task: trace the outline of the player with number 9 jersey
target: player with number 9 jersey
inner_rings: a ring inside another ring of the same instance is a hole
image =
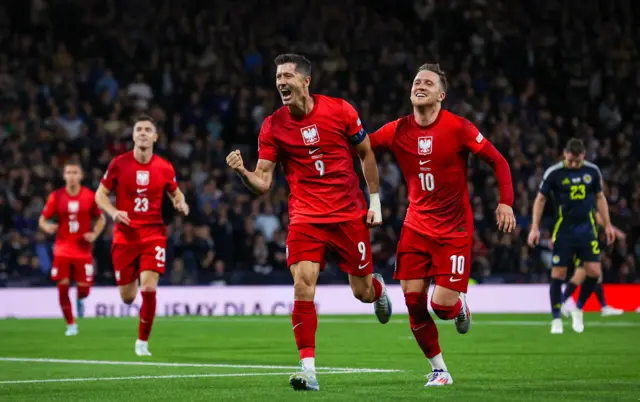
[[[294,304],[292,314],[292,326],[303,370],[290,376],[290,385],[297,390],[319,390],[315,372],[315,335],[317,324],[314,297],[318,275],[325,265],[325,251],[331,251],[336,258],[339,268],[348,274],[353,293],[361,302],[374,303],[374,310],[380,322],[387,323],[391,314],[391,305],[381,276],[373,273],[369,229],[367,225],[376,226],[382,222],[380,201],[378,193],[379,181],[377,165],[366,133],[355,109],[343,99],[310,94],[311,64],[304,56],[284,53],[276,58],[276,84],[284,105],[264,120],[259,137],[259,157],[255,172],[246,170],[239,150],[231,152],[227,158],[228,165],[235,170],[247,187],[257,194],[264,194],[270,189],[276,164],[280,162],[291,191],[289,198],[289,212],[290,222],[286,245],[287,263],[294,279]],[[356,148],[370,192],[370,208],[367,207],[353,164],[350,145]]]

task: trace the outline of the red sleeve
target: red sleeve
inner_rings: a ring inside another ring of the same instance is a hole
[[[263,121],[258,140],[258,147],[259,159],[268,160],[275,163],[278,159],[278,150],[276,145],[271,122],[272,117],[270,116]]]
[[[343,105],[342,109],[343,113],[343,117],[346,128],[346,135],[350,138],[358,134],[363,128],[362,124],[357,112],[352,105],[345,100],[342,101]]]
[[[55,215],[56,209],[56,192],[52,192],[49,196],[42,212],[42,216],[46,219],[51,219]]]
[[[390,149],[392,145],[394,135],[395,135],[398,126],[399,120],[395,120],[386,124],[372,134],[369,135],[372,148],[375,149],[383,148]]]
[[[167,162],[168,167],[167,170],[167,189],[169,193],[173,193],[177,190],[178,186],[176,176],[175,170],[173,166],[170,162]]]
[[[485,145],[488,142],[476,127],[472,123],[465,119],[464,120],[462,126],[458,131],[458,137],[459,141],[463,148],[468,150],[472,152],[473,154],[477,154]]]
[[[459,140],[463,148],[468,150],[482,159],[493,168],[498,182],[500,193],[500,203],[513,206],[514,199],[514,195],[512,179],[510,168],[506,160],[500,153],[479,131],[472,123],[465,119],[458,133]]]
[[[111,191],[117,179],[117,176],[119,172],[118,163],[118,159],[113,159],[109,165],[101,181],[101,183],[107,190]]]
[[[510,168],[506,160],[496,148],[489,142],[485,140],[486,142],[476,155],[489,164],[494,170],[498,182],[500,193],[500,203],[513,206],[514,199],[514,195],[512,179]]]

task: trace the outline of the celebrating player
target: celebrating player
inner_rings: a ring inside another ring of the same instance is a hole
[[[138,356],[150,356],[148,342],[156,311],[156,291],[160,275],[165,271],[166,230],[161,211],[163,196],[167,191],[176,210],[187,216],[189,212],[189,207],[176,182],[174,168],[170,163],[153,153],[153,145],[158,139],[155,122],[151,117],[141,116],[136,120],[133,130],[134,149],[113,159],[108,168],[96,193],[96,202],[115,222],[112,254],[115,276],[123,303],[132,304],[136,296],[138,278],[140,282],[142,299],[138,335],[134,350]],[[109,200],[109,192],[116,189],[116,207]]]
[[[564,161],[553,165],[545,171],[533,207],[532,225],[528,238],[529,247],[537,245],[540,235],[539,225],[547,196],[553,197],[558,207],[557,220],[552,234],[553,250],[550,295],[553,316],[551,330],[551,334],[563,334],[563,326],[561,318],[562,284],[566,277],[568,264],[573,257],[577,257],[583,262],[586,276],[581,288],[576,307],[571,313],[573,331],[581,333],[584,329],[582,308],[591,294],[601,275],[600,252],[596,224],[593,212],[595,206],[602,218],[607,242],[612,243],[615,239],[615,232],[610,221],[607,201],[602,190],[602,176],[599,168],[594,164],[584,160],[586,149],[582,141],[578,139],[573,139],[568,142],[564,152]]]
[[[94,200],[94,192],[81,185],[83,174],[81,165],[70,162],[64,165],[63,177],[66,186],[51,193],[39,219],[39,228],[50,235],[57,234],[53,252],[54,256],[51,277],[57,284],[60,306],[67,324],[65,336],[73,336],[78,334],[78,328],[74,318],[69,295],[70,280],[75,281],[77,289],[77,309],[79,317],[83,317],[83,301],[89,294],[94,278],[94,270],[92,252],[92,245],[104,228],[105,220]],[[58,219],[57,224],[50,221],[55,215]],[[91,227],[93,218],[97,218],[92,231]]]
[[[379,225],[382,221],[378,187],[378,170],[369,140],[353,107],[344,100],[309,93],[311,64],[304,56],[284,53],[276,58],[276,86],[285,105],[264,120],[259,138],[259,159],[254,172],[245,169],[240,151],[232,151],[227,158],[227,162],[254,193],[263,194],[270,189],[276,162],[280,161],[291,190],[289,201],[290,222],[287,243],[287,262],[294,280],[294,305],[292,315],[293,330],[301,361],[301,371],[290,376],[290,383],[295,390],[319,390],[315,369],[315,337],[317,321],[314,299],[317,278],[325,263],[324,257],[325,249],[331,250],[338,258],[340,269],[349,274],[349,281],[355,297],[364,303],[374,303],[376,314],[380,322],[387,323],[391,314],[391,305],[381,275],[373,273],[369,231],[367,225]],[[351,158],[350,143],[356,146],[370,193],[370,207],[368,211]]]
[[[452,385],[453,381],[444,362],[439,344],[436,324],[428,312],[427,297],[430,280],[436,283],[430,303],[436,315],[443,320],[453,320],[459,333],[466,333],[470,328],[471,314],[465,298],[470,274],[474,226],[467,185],[467,160],[470,152],[480,157],[494,168],[502,197],[496,211],[499,229],[509,233],[516,227],[512,209],[513,191],[509,166],[502,156],[469,121],[441,108],[447,89],[446,76],[437,64],[424,64],[419,69],[412,86],[410,98],[413,106],[413,114],[388,123],[370,136],[373,149],[384,148],[392,151],[408,185],[409,205],[398,245],[394,278],[400,280],[409,314],[411,328],[417,342],[432,366],[426,386]]]

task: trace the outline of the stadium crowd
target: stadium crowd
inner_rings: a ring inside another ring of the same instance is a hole
[[[469,186],[476,226],[472,277],[481,282],[547,282],[550,252],[545,246],[532,251],[525,245],[533,201],[544,169],[559,160],[564,143],[573,136],[584,139],[590,149],[587,158],[600,166],[606,183],[613,223],[628,235],[607,250],[602,262],[606,282],[636,282],[640,250],[640,79],[638,48],[640,29],[632,24],[637,9],[627,0],[613,2],[472,0],[397,0],[391,8],[386,1],[344,0],[339,2],[266,0],[256,1],[137,0],[8,1],[0,10],[0,286],[36,286],[49,284],[52,239],[36,228],[48,192],[62,184],[60,169],[66,160],[78,160],[84,168],[86,185],[95,190],[111,157],[131,148],[131,117],[144,110],[159,122],[157,152],[174,163],[180,184],[193,212],[186,220],[173,214],[167,202],[166,219],[171,221],[167,272],[161,284],[227,284],[290,283],[285,261],[288,191],[281,172],[271,193],[259,199],[249,193],[224,163],[230,149],[241,149],[249,166],[255,165],[257,138],[263,119],[280,105],[274,86],[274,57],[281,52],[301,52],[313,60],[312,91],[346,98],[356,107],[369,133],[388,121],[410,113],[409,90],[417,65],[438,60],[451,82],[444,107],[473,121],[511,164],[516,200],[514,207],[519,227],[514,234],[498,234],[495,229],[496,185],[491,168],[472,158],[469,167]],[[393,271],[395,246],[407,206],[407,189],[390,153],[377,155],[381,175],[384,226],[372,232],[376,267],[389,280]],[[111,222],[95,246],[97,284],[114,284],[110,258]],[[329,264],[320,282],[344,282],[347,278]],[[554,222],[552,205],[546,212],[546,245]]]

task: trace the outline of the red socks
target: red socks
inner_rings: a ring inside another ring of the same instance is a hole
[[[156,292],[154,291],[149,292],[141,291],[142,299],[142,303],[140,311],[139,324],[139,332],[138,339],[144,341],[148,341],[151,331],[156,311]]]
[[[301,359],[315,357],[315,336],[318,324],[314,301],[294,301],[294,305],[291,317],[294,335]]]
[[[381,297],[383,288],[382,289],[382,285],[374,276],[372,279],[372,282],[375,294],[374,297],[373,302],[377,301],[380,297]]]
[[[57,286],[58,290],[59,302],[64,318],[68,325],[71,325],[75,323],[71,303],[69,296],[69,290],[70,284],[58,284]]]
[[[435,314],[442,320],[450,320],[456,318],[459,314],[462,307],[462,303],[459,298],[455,305],[451,306],[445,306],[439,305],[431,301],[431,305],[433,309]]]
[[[432,317],[430,316],[427,305],[427,296],[423,293],[412,292],[410,293],[405,293],[405,302],[407,306],[409,314],[410,326],[413,334],[418,344],[426,357],[431,358],[441,353],[441,349],[439,344],[437,327]]]
[[[77,289],[77,298],[79,299],[83,299],[89,296],[90,291],[90,287],[86,286],[79,286]]]

